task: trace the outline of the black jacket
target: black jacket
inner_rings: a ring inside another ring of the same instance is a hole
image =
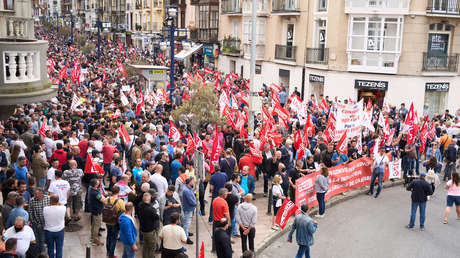
[[[407,187],[407,190],[412,192],[411,197],[412,201],[415,202],[426,202],[427,200],[427,196],[433,194],[432,188],[430,184],[422,178],[413,180]]]
[[[222,228],[217,228],[214,232],[215,243],[216,249],[216,253],[218,258],[232,258],[232,249],[230,237],[227,232],[221,229]]]
[[[138,208],[138,214],[140,229],[141,232],[151,232],[155,230],[159,229],[160,223],[159,215],[157,210],[150,204],[148,204],[142,201],[139,205]]]
[[[455,144],[449,144],[445,151],[444,155],[448,163],[449,162],[455,162],[457,158],[457,151],[455,147]]]

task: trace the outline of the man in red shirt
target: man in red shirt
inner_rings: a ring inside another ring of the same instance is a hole
[[[227,203],[225,199],[226,199],[228,192],[229,191],[225,188],[221,188],[219,191],[219,196],[212,201],[213,211],[213,235],[215,231],[218,226],[218,224],[222,218],[226,218],[228,220],[226,221],[231,221],[230,217],[229,208]],[[215,252],[215,241],[213,236],[212,242],[212,252]]]
[[[58,169],[61,170],[63,164],[67,162],[67,152],[63,150],[63,148],[62,143],[58,142],[57,144],[56,142],[56,151],[51,155],[50,160],[51,161],[55,158],[57,158],[59,160],[59,164]]]
[[[249,168],[249,174],[253,177],[255,177],[255,166],[256,164],[253,159],[250,153],[246,153],[239,161],[239,168],[241,172],[245,166],[248,166]],[[257,163],[260,164],[262,163]]]
[[[87,150],[88,150],[88,146],[89,134],[85,133],[83,136],[83,138],[78,144],[78,146],[80,150],[79,156],[84,159],[86,158]]]
[[[103,155],[103,159],[105,175],[110,173],[111,165],[111,164],[113,160],[113,154],[115,153],[119,153],[115,146],[111,145],[111,140],[105,140],[103,143],[103,147],[101,152]]]

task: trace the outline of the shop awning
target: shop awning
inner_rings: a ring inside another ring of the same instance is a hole
[[[175,54],[175,59],[181,60],[182,61],[186,58],[198,51],[202,46],[202,44],[201,44],[193,46],[189,49],[185,50],[183,50],[176,55]]]

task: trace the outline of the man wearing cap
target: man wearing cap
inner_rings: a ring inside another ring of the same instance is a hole
[[[408,185],[406,189],[412,192],[411,197],[412,200],[411,205],[411,210],[410,223],[406,227],[409,229],[413,229],[414,227],[417,209],[420,208],[420,230],[424,232],[424,227],[426,208],[427,196],[433,194],[432,187],[425,179],[426,174],[422,171],[419,178],[414,180]]]

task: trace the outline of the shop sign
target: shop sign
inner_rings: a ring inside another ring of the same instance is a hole
[[[425,88],[426,91],[433,91],[444,92],[448,92],[449,90],[450,83],[448,82],[434,82],[430,83],[426,83]]]
[[[214,56],[213,49],[214,49],[213,44],[203,44],[203,51],[204,55],[209,56],[207,57],[212,57]]]
[[[378,90],[387,90],[388,88],[388,81],[381,81],[363,80],[355,80],[355,88],[363,89]]]
[[[324,84],[324,80],[325,80],[324,76],[312,74],[309,74],[309,80],[310,82],[314,82]]]

